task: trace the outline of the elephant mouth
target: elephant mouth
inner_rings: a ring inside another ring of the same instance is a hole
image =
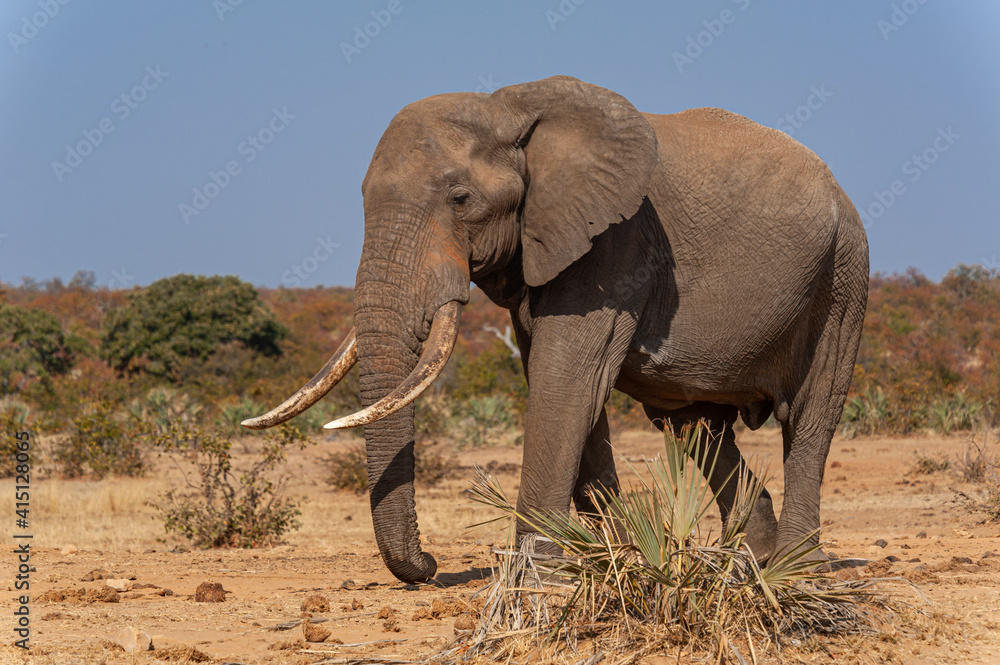
[[[457,301],[449,301],[439,308],[434,315],[428,336],[424,343],[421,355],[416,365],[407,378],[395,389],[377,402],[357,412],[326,424],[325,429],[342,429],[366,425],[391,415],[413,402],[434,382],[443,370],[454,348],[457,339],[462,304]],[[308,382],[280,405],[262,416],[245,420],[240,424],[249,429],[262,429],[274,426],[291,419],[308,409],[335,387],[357,362],[356,331],[352,328],[345,340],[320,371]]]

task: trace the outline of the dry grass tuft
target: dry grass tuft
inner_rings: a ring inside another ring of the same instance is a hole
[[[689,456],[714,469],[715,459],[701,445],[700,425],[677,441],[668,435],[664,454],[646,466],[651,480],[641,480],[638,488],[607,501],[597,516],[539,512],[517,513],[494,478],[482,473],[473,489],[477,500],[498,510],[507,518],[511,534],[518,519],[538,533],[523,539],[522,545],[495,551],[494,580],[477,594],[485,596],[479,623],[468,635],[461,635],[437,656],[443,658],[481,656],[498,662],[519,659],[558,661],[605,658],[605,662],[628,662],[652,652],[697,653],[725,662],[757,663],[759,658],[777,651],[791,638],[803,639],[820,634],[875,634],[880,614],[887,612],[885,600],[873,590],[873,580],[845,582],[814,572],[809,556],[818,548],[803,545],[762,569],[744,543],[746,522],[763,486],[744,471],[740,478],[737,503],[720,536],[711,542],[701,534],[701,521],[715,497],[698,471],[686,465]]]

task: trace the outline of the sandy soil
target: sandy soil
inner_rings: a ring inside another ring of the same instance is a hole
[[[210,658],[215,662],[278,663],[350,662],[357,657],[419,660],[452,638],[468,599],[490,574],[490,545],[503,543],[503,534],[463,528],[492,515],[467,497],[474,463],[499,465],[498,479],[513,497],[518,483],[519,448],[496,448],[458,452],[455,477],[435,488],[417,488],[424,547],[438,558],[439,573],[431,585],[405,585],[394,579],[381,564],[372,532],[366,497],[327,489],[322,459],[357,439],[325,441],[292,455],[286,468],[291,475],[290,495],[310,497],[303,509],[303,527],[278,547],[256,550],[193,551],[181,540],[166,538],[145,502],[173,481],[166,471],[141,481],[73,482],[41,479],[33,484],[34,533],[31,580],[31,651],[27,654],[11,645],[16,592],[12,529],[5,530],[3,625],[2,663],[152,663]],[[955,489],[974,495],[979,489],[963,484],[952,470],[919,475],[912,472],[917,456],[957,458],[967,448],[971,437],[834,439],[822,494],[825,549],[843,557],[861,557],[874,562],[858,574],[906,578],[918,586],[919,595],[903,581],[883,583],[884,588],[913,604],[920,613],[912,621],[902,620],[876,637],[813,641],[787,650],[785,660],[798,662],[1000,663],[1000,525],[987,523],[956,499]],[[777,505],[781,498],[781,441],[776,429],[739,433],[741,450],[768,463],[773,476],[768,485]],[[620,455],[631,462],[651,457],[663,448],[662,438],[654,432],[626,432],[615,440]],[[279,629],[303,618],[302,601],[316,593],[328,599],[329,610],[310,612],[331,634],[326,643],[304,643],[302,625]],[[93,573],[133,584],[116,602],[59,597],[67,592],[105,587]],[[113,645],[121,630],[129,625],[148,633],[156,650],[130,655]],[[203,582],[219,582],[227,592],[223,603],[195,602],[195,590]],[[0,481],[4,514],[13,516],[13,480]],[[631,472],[621,463],[620,475],[626,483]]]

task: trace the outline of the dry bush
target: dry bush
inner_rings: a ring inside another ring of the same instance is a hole
[[[344,451],[330,455],[326,461],[330,474],[326,482],[335,488],[362,494],[368,492],[368,473],[366,451],[364,445],[354,445]],[[414,470],[415,482],[431,487],[435,486],[443,480],[452,476],[454,470],[457,466],[457,460],[453,457],[445,457],[434,451],[428,450],[426,446],[415,446],[414,454],[415,462]]]
[[[159,437],[159,445],[169,455],[184,478],[185,488],[168,490],[151,504],[161,515],[167,532],[178,532],[199,547],[257,547],[275,543],[285,532],[299,528],[298,517],[301,513],[296,502],[284,497],[288,476],[272,477],[272,471],[285,460],[286,449],[296,445],[303,449],[308,440],[295,426],[286,423],[265,435],[261,450],[248,465],[239,470],[233,466],[232,442],[221,434],[204,432],[200,427],[175,428]],[[186,458],[195,466],[195,473],[188,473],[178,458]]]
[[[534,648],[543,643],[542,659],[616,656],[635,659],[651,652],[682,649],[709,655],[721,662],[755,662],[793,636],[801,638],[819,634],[874,633],[875,609],[885,607],[868,582],[842,582],[813,570],[815,563],[807,558],[818,548],[801,545],[762,569],[746,546],[744,529],[763,486],[745,471],[740,477],[737,502],[719,537],[711,542],[702,534],[702,521],[715,497],[698,471],[687,464],[689,456],[711,469],[716,461],[700,445],[701,425],[677,441],[668,436],[664,455],[646,466],[650,480],[641,479],[638,487],[604,503],[598,515],[516,511],[494,478],[482,474],[473,490],[478,500],[501,511],[511,532],[517,519],[527,523],[538,534],[525,538],[521,547],[497,551],[493,582],[481,591],[483,606],[479,625],[440,652],[442,657],[470,652],[498,662],[518,657],[529,639]],[[543,555],[539,549],[561,553]]]
[[[951,461],[944,456],[934,457],[926,455],[916,455],[909,471],[910,474],[917,475],[927,475],[948,470],[951,466]]]

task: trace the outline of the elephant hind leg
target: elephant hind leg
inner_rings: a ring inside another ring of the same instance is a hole
[[[714,472],[710,478],[706,469],[702,469],[713,492],[717,494],[717,503],[724,523],[729,518],[736,500],[739,475],[745,471],[752,480],[756,477],[747,466],[735,442],[734,424],[738,415],[738,407],[704,402],[697,402],[680,410],[665,411],[646,406],[646,413],[657,427],[662,430],[669,424],[675,437],[680,437],[685,426],[692,426],[704,418],[710,430],[703,435],[702,446],[709,444],[714,448],[708,451],[710,456],[717,452]],[[775,517],[772,500],[766,488],[762,488],[761,493],[751,511],[746,530],[747,536],[746,543],[762,565],[775,551],[778,523]],[[728,476],[729,481],[722,485]]]
[[[803,382],[797,390],[789,392],[796,396],[790,403],[782,427],[784,451],[784,498],[778,526],[778,552],[783,553],[791,550],[805,539],[805,547],[819,544],[821,485],[832,438],[839,423],[851,380],[864,317],[864,299],[848,300],[840,302],[835,300],[826,318],[826,324],[819,336]],[[812,558],[826,560],[827,556],[818,550]],[[838,292],[845,296],[851,292],[845,287]]]

